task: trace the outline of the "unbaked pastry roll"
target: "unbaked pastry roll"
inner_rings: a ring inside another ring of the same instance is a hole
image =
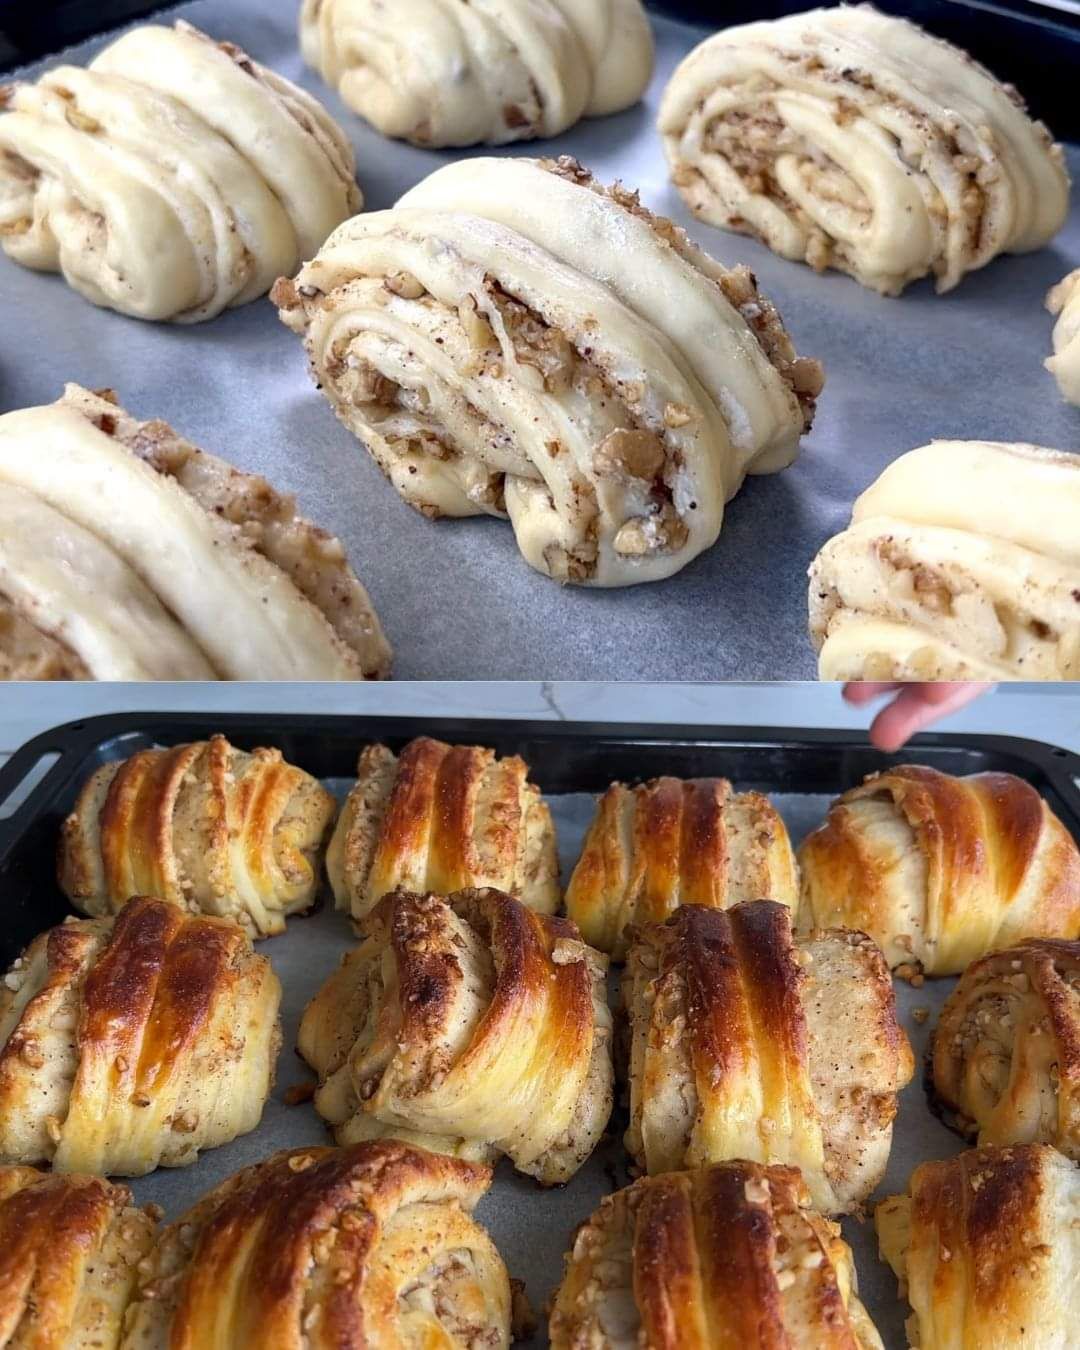
[[[536,913],[505,894],[489,889],[462,891],[445,898],[399,891],[386,896],[367,917],[362,945],[351,951],[306,1009],[300,1028],[299,1051],[320,1077],[314,1104],[343,1144],[370,1137],[393,1136],[431,1148],[489,1161],[505,1153],[518,1169],[549,1185],[567,1181],[594,1150],[612,1109],[611,1017],[606,1001],[606,960],[584,944],[570,922]]]
[[[759,899],[720,912],[692,905],[679,909],[666,923],[643,928],[629,954],[623,988],[630,1029],[630,1125],[624,1141],[640,1169],[655,1174],[737,1158],[799,1167],[815,1208],[832,1215],[856,1210],[880,1181],[888,1160],[898,1092],[913,1077],[913,1056],[897,1018],[890,972],[879,949],[865,935],[841,929],[792,937],[791,911],[783,904]]]
[[[140,421],[121,408],[110,390],[96,394],[70,383],[58,402],[0,415],[0,602],[10,619],[0,626],[0,670],[16,678],[183,679],[355,679],[388,674],[391,652],[365,590],[349,565],[340,542],[297,513],[293,498],[188,443],[161,420]]]
[[[159,1166],[187,1166],[202,1150],[223,1144],[257,1127],[272,1084],[279,1042],[280,985],[267,959],[253,953],[250,940],[235,924],[219,919],[185,916],[177,907],[156,899],[134,898],[113,919],[69,920],[39,936],[15,962],[0,988],[0,1162],[49,1162],[54,1171],[140,1176]]]
[[[237,750],[220,734],[205,742],[140,751],[126,760],[101,765],[84,784],[73,812],[65,819],[57,858],[60,886],[75,906],[91,916],[115,913],[132,894],[151,894],[190,912],[229,917],[255,937],[283,932],[286,916],[310,908],[317,893],[321,848],[337,808],[333,797],[314,777],[284,761],[278,749]]]
[[[404,499],[429,517],[486,514],[508,517],[527,562],[558,580],[601,586],[625,585],[668,577],[717,540],[725,504],[749,472],[775,472],[793,462],[824,377],[817,362],[797,357],[779,316],[745,268],[726,269],[699,250],[680,229],[643,209],[634,193],[600,186],[575,160],[556,160],[480,158],[448,165],[408,192],[394,210],[357,217],[337,230],[312,262],[273,291],[284,322],[304,338],[314,378],[345,425],[362,439]]]
[[[0,1344],[11,1350],[118,1350],[126,1307],[137,1279],[136,1269],[150,1250],[155,1228],[154,1220],[144,1211],[134,1207],[130,1190],[95,1176],[46,1174],[29,1167],[0,1166]]]
[[[227,1179],[163,1231],[142,1267],[120,1350],[359,1350],[364,1347],[398,1350],[421,1346],[441,1350],[504,1350],[510,1344],[511,1294],[506,1268],[489,1236],[470,1215],[490,1185],[490,1169],[389,1142],[368,1142],[349,1149],[313,1148],[286,1150]]]
[[[796,1168],[733,1161],[694,1171],[644,1178],[604,1199],[596,1212],[578,1230],[549,1324],[552,1350],[575,1350],[586,1345],[601,1350],[714,1350],[737,1346],[751,1350],[882,1350],[881,1340],[858,1296],[853,1257],[836,1224],[812,1210],[808,1193]]]
[[[127,32],[99,53],[87,69],[59,65],[33,83],[15,83],[0,99],[0,243],[9,257],[35,270],[58,272],[90,302],[150,320],[200,321],[265,294],[277,276],[313,254],[336,225],[362,208],[351,143],[312,96],[254,61],[232,43],[218,43],[184,22],[170,28],[148,25]]]
[[[681,904],[723,908],[738,902],[764,897],[798,905],[798,881],[795,859],[784,822],[767,797],[755,792],[736,793],[728,781],[720,778],[687,779],[661,777],[631,788],[616,782],[602,795],[566,892],[567,912],[590,944],[620,960],[626,956],[631,926],[663,921]]]
[[[803,841],[799,854],[802,883],[801,923],[818,927],[845,926],[865,931],[881,946],[891,967],[919,967],[928,975],[956,975],[971,962],[995,949],[1031,937],[1080,937],[1080,848],[1034,787],[1012,775],[993,771],[957,778],[925,766],[907,765],[872,775],[834,801],[823,824]]]
[[[1054,355],[1046,359],[1045,366],[1055,377],[1063,397],[1071,403],[1080,405],[1080,268],[1070,273],[1048,293],[1046,303],[1048,310],[1058,318],[1053,331]]]
[[[882,294],[898,295],[909,282],[932,273],[942,293],[1001,253],[1030,251],[1045,245],[1065,223],[1070,186],[1062,150],[1043,125],[1030,119],[1019,96],[960,50],[901,19],[860,5],[817,10],[725,29],[705,41],[679,65],[663,97],[659,122],[675,184],[694,213],[710,223],[755,236],[787,259],[840,270]]]
[[[652,33],[641,0],[447,0],[399,0],[391,7],[378,0],[304,0],[300,20],[300,44],[304,57],[351,107],[383,134],[428,147],[498,144],[561,134],[580,119],[619,111],[637,102],[651,79],[654,55]]]
[[[888,1198],[877,1206],[875,1219],[882,1256],[892,1267],[913,1310],[907,1324],[910,1343],[922,1350],[1065,1350],[1076,1343],[1076,1290],[1080,1264],[1080,1176],[1075,1165],[1047,1145],[1030,1145],[1012,1148],[973,1150],[944,1161],[925,1162],[914,1170],[907,1193]]]
[[[1022,444],[938,441],[896,459],[854,504],[850,526],[825,544],[809,569],[809,621],[822,679],[927,680],[1080,679],[1080,456]]]
[[[1080,1161],[1080,942],[1032,939],[986,956],[968,966],[943,1007],[933,1038],[930,1062],[934,1094],[948,1122],[982,1146],[1047,1142],[1075,1161]]]
[[[556,837],[550,810],[528,777],[528,767],[519,756],[497,757],[494,751],[478,746],[453,746],[423,736],[408,743],[398,756],[381,744],[366,746],[359,756],[356,783],[348,795],[327,850],[327,871],[337,906],[361,920],[385,894],[398,889],[445,894],[472,887],[492,887],[507,892],[538,912],[554,913],[560,898]]]

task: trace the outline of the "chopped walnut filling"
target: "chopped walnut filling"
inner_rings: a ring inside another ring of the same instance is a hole
[[[92,678],[91,673],[77,654],[58,638],[39,629],[6,597],[0,593],[0,680],[71,680]]]

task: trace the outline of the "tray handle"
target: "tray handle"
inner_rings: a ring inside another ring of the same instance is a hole
[[[25,829],[25,819],[34,820],[41,803],[53,797],[78,773],[94,740],[93,732],[79,722],[55,728],[38,735],[16,750],[0,769],[0,863],[4,858],[10,845]]]

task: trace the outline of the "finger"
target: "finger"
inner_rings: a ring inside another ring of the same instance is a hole
[[[847,703],[860,706],[879,698],[887,694],[903,688],[902,684],[898,682],[853,681],[845,684],[842,691],[842,696]]]
[[[876,748],[891,752],[900,749],[913,735],[970,703],[985,693],[993,686],[976,682],[970,682],[946,687],[936,686],[933,697],[927,698],[927,686],[914,684],[906,686],[892,702],[877,715],[870,728],[870,737]]]

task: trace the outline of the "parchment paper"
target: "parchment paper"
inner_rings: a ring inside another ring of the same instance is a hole
[[[283,1095],[295,1084],[313,1081],[313,1075],[294,1052],[298,1022],[304,1007],[355,941],[347,918],[328,903],[311,916],[290,920],[286,934],[259,944],[259,950],[270,959],[283,984],[283,1041],[275,1087],[257,1131],[202,1155],[194,1166],[177,1170],[163,1169],[131,1184],[138,1203],[158,1202],[171,1220],[227,1176],[281,1148],[332,1142],[310,1103],[286,1106]],[[621,1143],[626,1117],[617,1105],[610,1137],[566,1187],[546,1190],[501,1162],[493,1187],[479,1207],[478,1218],[487,1226],[511,1273],[524,1281],[541,1325],[530,1346],[546,1346],[546,1307],[562,1276],[564,1254],[578,1225],[592,1213],[604,1195],[630,1182],[627,1155]],[[964,1145],[929,1112],[922,1084],[922,1061],[926,1038],[936,1019],[937,1009],[956,981],[928,981],[920,990],[896,980],[901,1021],[910,1036],[918,1065],[916,1078],[902,1095],[888,1171],[875,1199],[905,1189],[908,1176],[917,1162],[958,1153]],[[903,1322],[909,1310],[898,1300],[893,1272],[879,1260],[872,1221],[844,1220],[844,1235],[854,1250],[861,1294],[889,1350],[904,1350]],[[567,882],[595,805],[589,794],[565,794],[548,797],[558,833],[563,882]],[[831,799],[817,795],[774,795],[774,800],[796,842],[821,821]],[[910,1016],[914,1007],[932,1008],[934,1015],[921,1027]],[[332,780],[327,784],[343,798],[350,784]]]
[[[669,582],[608,592],[562,587],[532,572],[519,556],[508,524],[490,519],[429,522],[407,508],[311,384],[300,344],[264,299],[198,327],[151,325],[93,308],[56,278],[34,274],[1,257],[0,410],[52,401],[66,380],[116,388],[126,406],[140,416],[165,418],[188,438],[297,493],[304,511],[343,539],[394,644],[399,678],[734,679],[813,678],[817,666],[806,633],[806,566],[823,542],[846,524],[854,497],[896,456],[937,436],[1025,440],[1063,449],[1080,450],[1080,411],[1065,406],[1040,362],[1049,352],[1051,320],[1042,308],[1045,291],[1080,260],[1079,214],[1051,247],[1033,256],[1000,259],[941,298],[924,282],[899,299],[882,299],[847,279],[782,261],[755,243],[691,221],[668,180],[655,123],[659,96],[676,62],[706,34],[701,28],[654,15],[658,46],[657,73],[644,104],[615,117],[583,122],[559,139],[514,148],[516,154],[573,154],[603,178],[639,187],[646,205],[675,218],[721,261],[749,263],[781,310],[801,352],[824,359],[829,378],[816,423],[797,465],[779,475],[751,479],[728,508],[720,543]],[[368,210],[389,208],[403,191],[459,152],[424,152],[377,136],[300,63],[295,31],[297,0],[198,0],[156,18],[184,17],[216,37],[236,40],[257,58],[320,96],[353,138]],[[83,64],[107,39],[73,48],[69,59]],[[1071,149],[1070,164],[1080,173],[1080,150]]]

